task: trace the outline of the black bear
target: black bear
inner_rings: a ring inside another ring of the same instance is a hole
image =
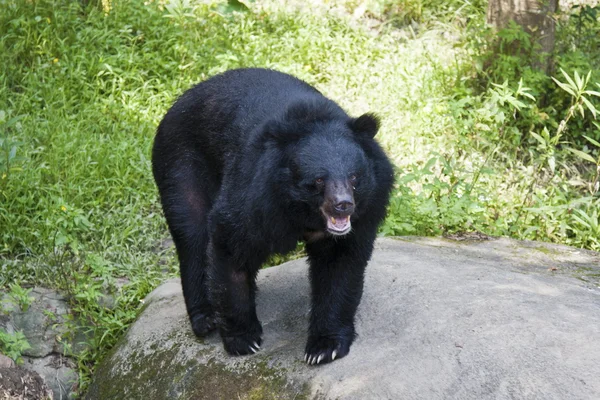
[[[234,356],[255,353],[262,344],[262,329],[255,310],[256,275],[270,254],[291,252],[301,240],[305,241],[309,262],[312,302],[308,340],[304,359],[310,364],[326,363],[346,356],[355,336],[354,317],[362,295],[365,268],[371,256],[378,226],[384,219],[394,177],[391,163],[373,138],[380,127],[377,118],[369,113],[352,119],[334,102],[306,83],[292,76],[271,70],[253,68],[232,70],[208,79],[184,93],[167,113],[158,128],[153,149],[153,170],[166,219],[178,253],[184,297],[193,330],[199,337],[218,327],[226,351]]]

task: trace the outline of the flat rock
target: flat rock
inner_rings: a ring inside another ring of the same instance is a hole
[[[314,399],[591,399],[600,399],[600,254],[567,247],[505,239],[460,242],[433,238],[380,239],[367,270],[364,295],[357,317],[358,336],[348,356],[331,364],[313,367],[302,363],[309,309],[309,290],[306,262],[302,259],[264,270],[259,275],[258,313],[264,329],[264,343],[260,352],[248,357],[227,356],[216,333],[205,339],[195,339],[188,322],[179,283],[171,280],[158,288],[146,299],[146,307],[120,343],[98,368],[87,399]]]

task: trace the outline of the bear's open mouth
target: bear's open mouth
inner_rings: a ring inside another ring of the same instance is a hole
[[[338,235],[344,235],[348,233],[351,229],[350,216],[340,217],[336,218],[336,217],[326,215],[327,225],[327,229],[331,234]]]

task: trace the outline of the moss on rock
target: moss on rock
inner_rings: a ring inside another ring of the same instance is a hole
[[[98,368],[95,379],[88,392],[87,399],[115,399],[132,398],[155,399],[249,399],[307,399],[309,391],[307,385],[289,381],[283,369],[269,366],[266,360],[257,357],[245,360],[234,369],[210,356],[207,351],[200,351],[196,357],[185,359],[180,345],[167,346],[151,351],[145,352],[140,344],[140,349],[132,352],[130,359],[123,363],[112,364],[112,355]],[[209,359],[206,363],[199,361]]]

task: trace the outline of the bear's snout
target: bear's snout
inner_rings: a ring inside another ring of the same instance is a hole
[[[331,215],[341,217],[346,217],[351,215],[354,211],[355,206],[353,189],[350,182],[338,181],[326,182],[325,193],[325,201],[324,207],[326,212]]]
[[[326,184],[325,191],[325,197],[323,206],[321,210],[325,218],[327,226],[327,230],[334,235],[343,235],[349,232],[351,228],[350,216],[354,213],[355,208],[354,197],[352,186],[349,182],[339,181],[331,181]]]
[[[334,209],[341,214],[352,214],[354,210],[354,203],[351,201],[343,199],[334,204]]]

